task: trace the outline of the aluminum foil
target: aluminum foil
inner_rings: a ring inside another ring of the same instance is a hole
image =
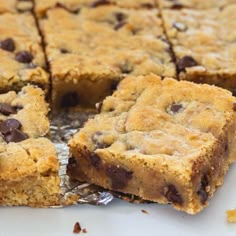
[[[87,183],[83,183],[76,181],[70,180],[66,173],[66,167],[68,162],[69,154],[69,149],[67,145],[68,141],[72,136],[83,124],[89,117],[93,116],[94,114],[81,112],[71,113],[61,112],[63,113],[58,113],[51,118],[51,139],[55,145],[60,163],[60,169],[59,173],[61,180],[62,200],[61,198],[62,206],[76,204],[81,204],[86,203],[96,205],[106,205],[113,200],[113,194],[103,189],[91,184]]]

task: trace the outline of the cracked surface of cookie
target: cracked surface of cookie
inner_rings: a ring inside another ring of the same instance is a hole
[[[209,85],[200,85],[184,81],[180,82],[169,78],[162,79],[154,75],[136,77],[130,76],[121,81],[113,95],[105,99],[101,106],[101,113],[89,120],[81,130],[76,133],[69,143],[72,155],[73,165],[68,164],[68,174],[74,179],[91,182],[109,189],[136,195],[144,199],[164,204],[172,203],[175,208],[194,215],[201,210],[208,204],[208,200],[213,194],[218,186],[222,184],[225,173],[229,166],[235,159],[235,132],[236,126],[234,105],[236,100],[229,91]]]
[[[5,92],[10,90],[14,90],[19,91],[21,88],[29,83],[38,85],[46,91],[48,90],[49,84],[49,78],[48,74],[45,70],[45,62],[44,57],[43,50],[41,46],[41,39],[38,33],[34,18],[31,13],[13,14],[10,13],[0,14],[0,62],[1,60],[0,69],[1,73],[0,78],[0,91]]]
[[[61,8],[51,9],[48,13],[47,19],[41,20],[40,25],[46,41],[46,51],[48,59],[50,63],[52,75],[53,101],[56,107],[64,107],[79,104],[83,106],[93,106],[96,102],[100,101],[113,90],[121,79],[127,74],[136,75],[145,75],[150,73],[154,73],[163,76],[175,76],[175,67],[169,52],[169,46],[165,39],[160,19],[158,16],[158,11],[154,9],[148,10],[144,9],[136,10],[130,10],[111,5],[94,8],[82,8],[79,14],[73,14]],[[58,22],[59,18],[64,20]]]
[[[26,86],[18,93],[11,91],[5,94],[0,94],[0,173],[0,205],[10,205],[8,206],[22,205],[36,207],[46,207],[52,205],[56,205],[60,204],[60,179],[58,175],[59,165],[54,145],[46,138],[49,132],[49,121],[47,117],[48,107],[44,99],[44,92],[39,88],[31,86]]]
[[[204,83],[213,84],[233,91],[236,87],[236,36],[231,29],[236,27],[236,18],[234,13],[236,9],[236,4],[226,5],[223,9],[197,10],[190,9],[172,10],[163,10],[162,13],[164,19],[166,32],[171,43],[176,57],[177,68],[180,79],[188,80],[199,83]]]

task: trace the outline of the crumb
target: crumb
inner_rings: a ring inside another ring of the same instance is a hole
[[[79,223],[80,222],[76,222],[74,226],[73,233],[78,234],[81,232],[81,227]]]
[[[87,233],[87,229],[85,227],[82,231],[83,233]]]
[[[230,223],[236,223],[236,209],[232,210],[228,210],[226,211],[227,217],[227,221]]]
[[[145,210],[142,209],[141,212],[145,214],[149,214],[149,212]]]

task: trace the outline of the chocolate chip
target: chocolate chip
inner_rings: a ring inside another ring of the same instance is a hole
[[[197,192],[198,196],[199,195],[201,203],[204,204],[205,204],[208,198],[208,194],[206,190],[207,186],[209,185],[209,181],[208,180],[207,175],[203,175],[203,178],[202,176],[200,187],[198,191]]]
[[[106,148],[110,146],[110,144],[106,143],[101,140],[101,135],[102,137],[103,133],[99,131],[97,131],[97,133],[96,131],[92,137],[92,140],[94,144],[96,150],[97,149],[102,149]]]
[[[234,101],[233,106],[233,110],[236,111],[236,103]]]
[[[187,25],[183,24],[185,23],[178,22],[174,22],[173,25],[173,27],[177,29],[179,31],[183,32],[187,30],[188,29]]]
[[[177,68],[178,72],[185,71],[185,68],[189,67],[193,67],[198,65],[197,61],[194,58],[190,56],[185,56],[181,58],[180,58],[177,63]]]
[[[117,12],[113,15],[115,15],[117,21],[120,22],[124,21],[127,17],[127,15],[125,13],[121,12]]]
[[[128,181],[132,178],[133,172],[129,171],[119,166],[118,166],[111,165],[106,168],[106,172],[107,176],[111,179],[111,184],[113,189],[122,189],[126,187],[128,183]]]
[[[236,90],[235,88],[232,92],[232,94],[235,98],[236,96]]]
[[[17,120],[12,118],[1,122],[0,125],[0,131],[2,134],[6,134],[11,132],[16,129],[19,129],[21,127],[21,123]]]
[[[8,38],[0,42],[0,48],[7,51],[12,52],[15,50],[15,44],[13,39],[12,38]]]
[[[62,108],[74,107],[79,104],[79,97],[77,93],[78,92],[70,92],[72,93],[68,93],[63,96],[61,102],[61,104],[60,104]]]
[[[111,4],[110,3],[110,1],[106,0],[98,0],[94,2],[89,6],[93,8],[103,5]]]
[[[24,140],[28,139],[28,135],[27,135],[21,131],[17,129],[14,130],[9,133],[5,135],[4,134],[4,139],[7,143],[12,142],[20,142]]]
[[[112,80],[110,88],[113,92],[114,91],[117,89],[119,82],[118,80]]]
[[[180,206],[183,202],[183,200],[181,196],[177,190],[174,185],[170,184],[172,185],[169,185],[167,191],[165,195],[168,201],[176,204],[180,204]]]
[[[149,9],[151,9],[155,6],[153,4],[149,3],[143,3],[142,2],[141,7]]]
[[[73,233],[78,234],[82,231],[80,230],[82,230],[80,225],[79,222],[76,222],[73,229]]]
[[[76,170],[77,166],[77,161],[75,157],[71,156],[68,160],[67,171],[67,173],[73,173],[74,171],[75,168]]]
[[[128,74],[132,72],[133,70],[133,66],[129,61],[125,61],[125,62],[120,64],[119,66],[122,73],[124,74]]]
[[[61,48],[60,51],[62,54],[66,54],[70,52],[66,49],[65,48]]]
[[[2,113],[2,114],[7,116],[11,114],[15,114],[16,113],[16,109],[10,105],[5,103],[0,103],[0,113]]]
[[[183,108],[182,104],[175,103],[170,106],[170,109],[173,113],[177,113]]]
[[[101,164],[101,158],[95,153],[90,153],[89,158],[91,165],[97,169],[99,169]]]
[[[28,63],[32,62],[32,61],[34,58],[32,54],[30,52],[26,51],[20,51],[22,52],[18,52],[16,55],[15,59],[19,62],[24,63]]]
[[[123,27],[125,24],[126,26],[126,22],[124,21],[120,21],[122,22],[118,22],[114,27],[114,31],[115,29],[116,31]]]

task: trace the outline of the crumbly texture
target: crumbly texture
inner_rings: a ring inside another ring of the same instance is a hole
[[[231,30],[236,28],[236,15],[234,14],[236,10],[236,4],[231,5],[228,5],[222,9],[198,10],[187,9],[175,10],[163,10],[162,13],[166,32],[171,43],[176,57],[176,63],[180,79],[184,80],[188,80],[199,83],[205,83],[217,85],[230,90],[234,90],[236,87],[236,34]]]
[[[52,76],[52,100],[56,108],[63,107],[73,106],[78,104],[84,107],[93,107],[96,102],[100,101],[113,91],[120,80],[127,74],[138,75],[145,75],[150,73],[154,73],[163,76],[175,76],[175,67],[169,51],[169,45],[166,41],[163,31],[160,18],[158,16],[158,11],[154,9],[148,10],[144,9],[136,10],[130,10],[121,8],[114,6],[107,5],[96,8],[82,8],[79,14],[73,14],[62,8],[56,8],[49,11],[46,19],[41,20],[40,25],[46,41],[46,52],[50,65]]]
[[[59,165],[54,145],[46,137],[49,132],[49,122],[47,117],[48,107],[44,100],[44,93],[41,89],[31,86],[26,86],[18,93],[13,91],[0,95],[0,205],[8,205],[10,206],[21,205],[37,207],[44,207],[52,205],[58,205],[60,200],[60,179],[58,175]]]
[[[37,85],[47,91],[49,86],[49,77],[47,73],[44,68],[46,67],[45,62],[43,50],[41,44],[41,38],[38,32],[35,21],[31,13],[14,14],[10,13],[0,14],[0,72],[0,92],[5,92],[10,90],[14,90],[18,91],[24,86],[28,84],[28,83]]]
[[[159,6],[163,8],[179,9],[183,8],[202,9],[220,8],[222,9],[227,5],[235,3],[235,0],[209,0],[205,1],[193,0],[158,0]]]
[[[33,4],[31,0],[2,0],[4,1],[0,1],[0,14],[8,12],[13,13],[19,13],[32,10],[33,6]]]
[[[230,223],[236,223],[236,209],[232,210],[230,210],[226,211],[227,217],[227,221]]]
[[[106,98],[99,106],[101,113],[90,119],[80,131],[76,133],[69,143],[72,156],[69,160],[67,171],[70,177],[82,181],[88,181],[109,189],[136,195],[144,199],[164,204],[171,203],[177,209],[191,214],[195,214],[200,211],[208,204],[208,200],[213,194],[218,186],[222,185],[224,176],[230,164],[235,158],[235,103],[236,99],[226,90],[208,85],[200,85],[185,81],[178,81],[167,78],[162,81],[160,77],[153,75],[142,77],[128,77],[120,83],[116,92],[111,96]]]
[[[157,6],[156,1],[157,0],[37,0],[35,3],[35,12],[38,17],[44,17],[46,14],[47,10],[56,7],[56,6],[63,7],[70,11],[75,13],[79,11],[81,7],[87,7],[94,8],[106,5],[115,5],[120,7],[129,8],[153,8]]]

